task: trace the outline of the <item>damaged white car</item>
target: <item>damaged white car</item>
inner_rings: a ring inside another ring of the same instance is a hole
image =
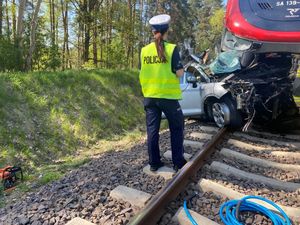
[[[239,127],[244,126],[245,131],[253,120],[264,121],[271,121],[278,120],[298,114],[298,109],[293,98],[293,83],[296,77],[300,51],[300,9],[300,2],[291,4],[279,4],[275,1],[260,2],[251,0],[229,0],[227,4],[224,33],[221,45],[223,51],[212,64],[206,66],[201,62],[201,58],[190,54],[190,59],[185,68],[185,74],[181,82],[181,88],[183,92],[183,98],[180,103],[185,116],[196,116],[203,115],[212,120],[220,127],[226,126]]]
[[[256,55],[247,53],[241,55],[234,51],[222,52],[213,63],[208,66],[203,65],[197,57],[192,56],[195,60],[191,61],[186,65],[184,77],[181,80],[181,86],[183,98],[180,102],[184,115],[188,117],[195,116],[204,116],[209,119],[215,121],[216,125],[220,127],[226,126],[239,127],[245,125],[245,130],[254,118],[267,121],[274,120],[283,115],[290,115],[297,112],[296,106],[293,99],[292,88],[293,77],[296,70],[297,63],[291,54],[281,53],[261,53]]]

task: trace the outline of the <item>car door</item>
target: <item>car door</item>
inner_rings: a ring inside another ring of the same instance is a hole
[[[185,117],[190,116],[194,116],[199,115],[203,113],[203,111],[201,108],[201,83],[199,82],[192,84],[194,83],[189,83],[187,82],[187,78],[188,76],[192,76],[194,75],[188,72],[185,72],[183,76],[181,77],[180,82],[180,86],[182,93],[182,100],[179,101],[180,104],[184,115]]]

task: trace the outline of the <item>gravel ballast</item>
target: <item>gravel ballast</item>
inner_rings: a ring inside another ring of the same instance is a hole
[[[61,179],[45,186],[33,193],[29,193],[17,202],[0,209],[0,224],[9,225],[63,225],[75,217],[80,217],[96,224],[113,225],[120,225],[127,224],[130,220],[141,208],[134,206],[127,202],[117,201],[109,196],[110,192],[115,188],[120,185],[139,190],[154,195],[166,185],[166,181],[160,176],[149,176],[143,173],[143,168],[148,164],[147,147],[145,141],[141,141],[127,151],[120,149],[103,153],[88,163],[66,175]],[[233,176],[225,176],[204,166],[197,174],[183,192],[173,201],[168,206],[165,214],[158,223],[159,225],[176,224],[171,219],[183,204],[184,200],[188,200],[188,208],[222,225],[219,215],[219,206],[229,199],[218,196],[211,192],[202,192],[196,183],[202,178],[210,179],[231,189],[247,195],[252,194],[263,196],[284,206],[300,208],[300,191],[286,192],[273,189],[259,183],[240,179]],[[213,161],[218,161],[254,173],[285,181],[300,183],[298,173],[291,172],[275,169],[262,168],[222,156],[217,152],[207,161],[208,165]],[[268,154],[268,151],[260,151],[240,149],[229,144],[225,140],[218,148],[219,150],[224,147],[252,156],[281,163],[295,164],[299,161],[293,159],[287,159]],[[186,126],[185,136],[190,140],[206,142],[209,140],[189,137],[194,132],[203,132],[200,127],[207,126],[203,123],[195,122],[189,122]],[[242,216],[246,224],[260,224],[271,225],[270,221],[263,216],[246,214]],[[169,132],[165,132],[160,135],[161,156],[170,149]],[[185,147],[185,152],[194,155],[200,148]],[[162,158],[166,166],[172,167],[172,162]],[[214,135],[216,128],[209,129],[205,133]],[[282,151],[290,151],[284,147]],[[266,149],[271,146],[263,145]],[[276,145],[276,150],[281,150]]]

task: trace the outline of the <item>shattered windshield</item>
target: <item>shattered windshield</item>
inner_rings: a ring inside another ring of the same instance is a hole
[[[239,53],[236,51],[226,51],[228,52],[223,52],[219,54],[216,58],[209,66],[210,69],[213,74],[217,74],[230,73],[241,69]]]

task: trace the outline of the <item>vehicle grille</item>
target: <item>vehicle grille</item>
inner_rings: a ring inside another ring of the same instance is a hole
[[[263,10],[272,10],[273,9],[272,5],[268,2],[259,2],[257,3],[259,7]]]

